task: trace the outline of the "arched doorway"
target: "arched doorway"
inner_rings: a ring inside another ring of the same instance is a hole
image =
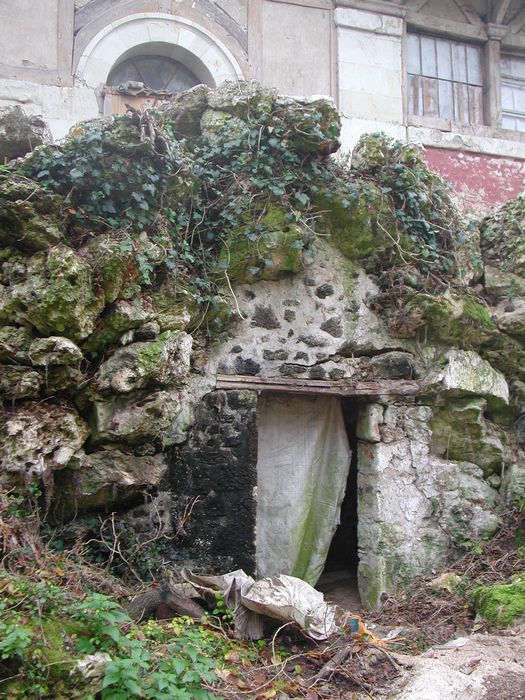
[[[102,99],[101,111],[106,115],[125,112],[127,103],[136,107],[153,106],[175,92],[203,82],[213,88],[226,80],[240,80],[244,77],[238,62],[226,46],[205,28],[185,18],[161,13],[138,13],[116,20],[97,33],[86,46],[80,58],[75,79],[87,87],[95,88]]]

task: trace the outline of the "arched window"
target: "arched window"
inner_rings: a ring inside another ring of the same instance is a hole
[[[200,82],[196,75],[181,62],[165,56],[145,55],[140,55],[128,59],[118,64],[111,70],[106,83],[109,87],[122,88],[131,82],[144,84],[145,88],[155,93],[160,94],[164,93],[171,94],[191,88]]]

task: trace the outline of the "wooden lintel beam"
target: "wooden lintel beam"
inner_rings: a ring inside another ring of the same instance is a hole
[[[508,9],[510,5],[511,0],[494,0],[491,13],[491,22],[495,24],[503,24],[504,19]]]
[[[343,396],[379,396],[383,395],[404,396],[412,396],[422,393],[423,386],[421,382],[414,380],[375,380],[356,382],[347,379],[330,381],[326,380],[308,380],[296,378],[267,378],[239,375],[217,375],[216,388],[222,390],[250,390],[260,392],[292,393]]]

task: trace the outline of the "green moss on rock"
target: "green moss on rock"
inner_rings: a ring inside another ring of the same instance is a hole
[[[0,245],[16,245],[23,251],[34,252],[43,250],[64,241],[63,225],[65,221],[63,200],[60,196],[50,193],[36,183],[25,178],[14,176],[0,175]]]
[[[27,328],[19,326],[4,325],[0,327],[0,361],[9,364],[31,364],[28,356],[29,348],[33,340],[33,336]]]
[[[472,593],[472,597],[477,613],[494,625],[501,627],[506,627],[516,622],[525,615],[525,574],[517,574],[508,583],[489,586],[482,586],[475,589]]]
[[[256,234],[248,227],[231,236],[223,246],[219,259],[219,269],[216,274],[219,280],[223,275],[219,270],[226,269],[229,279],[238,283],[251,283],[262,280],[268,281],[280,279],[300,271],[302,264],[302,252],[304,245],[304,234],[299,226],[290,222],[283,207],[276,203],[270,203],[259,221],[260,233]]]
[[[104,294],[96,288],[91,267],[69,247],[58,245],[48,251],[35,254],[27,262],[27,269],[25,279],[8,287],[0,304],[0,318],[23,325],[31,325],[44,335],[63,335],[73,340],[78,341],[88,336],[94,328],[95,321],[104,306]]]
[[[432,451],[436,454],[445,458],[457,461],[467,461],[476,464],[483,469],[485,476],[501,470],[504,449],[500,436],[494,429],[490,430],[483,415],[487,402],[482,398],[455,399],[444,406],[438,407],[434,410],[431,426],[432,432]]]
[[[320,215],[323,231],[329,233],[333,243],[348,260],[362,262],[366,268],[373,268],[380,257],[396,255],[393,242],[400,240],[395,221],[395,215],[388,197],[382,193],[379,187],[367,181],[355,181],[352,192],[343,192],[336,196],[327,192],[317,194],[313,200]],[[402,244],[409,250],[411,245],[407,238],[402,238]]]
[[[120,295],[124,283],[137,277],[138,273],[135,257],[131,251],[126,252],[122,251],[122,238],[111,234],[99,234],[94,238],[83,252],[84,257],[91,263],[97,284],[104,290],[106,304],[114,302]]]
[[[421,320],[420,325],[426,326],[427,337],[460,348],[478,348],[491,337],[496,329],[496,325],[491,318],[488,308],[471,296],[447,293],[438,295],[422,294],[417,294],[408,301],[403,312],[406,315],[417,314]]]
[[[483,259],[485,263],[507,272],[514,273],[521,277],[525,277],[525,194],[521,194],[505,204],[493,214],[483,220],[480,229],[480,242]]]

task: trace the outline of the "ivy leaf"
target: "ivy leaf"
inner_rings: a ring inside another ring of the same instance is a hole
[[[309,205],[310,199],[307,194],[306,194],[302,192],[294,192],[294,196],[299,202],[301,205],[305,206]]]

